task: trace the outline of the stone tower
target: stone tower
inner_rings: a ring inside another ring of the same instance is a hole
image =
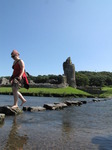
[[[64,75],[66,76],[67,82],[69,86],[76,88],[76,84],[75,73],[75,67],[73,63],[72,65],[71,59],[69,56],[63,64]]]

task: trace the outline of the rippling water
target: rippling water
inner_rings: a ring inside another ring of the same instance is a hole
[[[59,110],[35,112],[25,112],[18,116],[7,116],[5,119],[4,124],[0,125],[0,150],[112,150],[112,100],[105,101],[94,103],[90,103],[84,104],[80,107],[72,106],[62,109],[64,110]],[[27,101],[26,106],[41,106],[45,103],[63,102],[68,98],[62,98],[28,97],[26,96]],[[11,96],[0,95],[0,104],[1,106],[5,105],[9,105],[13,104],[13,97]],[[80,100],[91,100],[89,99],[77,99]],[[71,100],[78,100],[75,98]]]

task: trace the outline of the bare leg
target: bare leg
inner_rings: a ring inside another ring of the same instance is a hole
[[[14,100],[14,106],[13,104],[12,108],[17,108],[18,106],[18,95],[17,91],[18,93],[18,88],[16,87],[12,87],[12,89]]]
[[[17,94],[18,92],[18,95],[22,102],[20,106],[22,106],[26,101],[26,100],[20,92],[18,90]]]

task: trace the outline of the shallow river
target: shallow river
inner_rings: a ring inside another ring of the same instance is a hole
[[[0,125],[0,150],[112,150],[112,100],[105,101],[94,103],[88,103],[78,107],[74,106],[67,107],[62,110],[58,110],[35,112],[24,112],[23,114],[16,116],[7,116],[5,119],[4,124]],[[63,102],[69,99],[65,98],[59,98],[37,97],[27,97],[26,95],[27,102],[24,106],[41,106],[45,103]],[[13,105],[13,97],[5,95],[0,95],[0,106],[9,105]],[[91,99],[77,99],[80,100],[84,100],[88,101]],[[73,100],[77,100],[76,98],[72,99]]]

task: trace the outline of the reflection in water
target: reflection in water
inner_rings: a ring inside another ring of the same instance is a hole
[[[71,116],[72,117],[69,111],[66,110],[62,117],[62,128],[63,132],[65,132],[69,134],[72,130],[72,125],[71,118],[72,120]]]
[[[73,138],[74,128],[73,123],[74,125],[73,120],[73,118],[72,111],[70,111],[69,107],[67,110],[66,108],[64,112],[63,110],[62,121],[62,143],[67,143],[65,144],[70,146],[70,141],[74,140],[71,138]]]
[[[2,128],[4,124],[4,122],[0,123],[0,128]]]
[[[72,132],[72,111],[68,108],[66,109],[65,107],[65,110],[62,116],[62,133],[67,133],[67,135]],[[67,98],[63,100],[62,98],[62,101],[72,100],[72,98]],[[71,109],[72,109],[72,108],[71,107]]]
[[[9,150],[23,150],[23,146],[27,143],[27,138],[28,140],[27,136],[20,136],[18,133],[18,129],[21,127],[17,124],[16,117],[15,115],[13,122],[12,127],[9,134],[7,142],[5,148]]]

